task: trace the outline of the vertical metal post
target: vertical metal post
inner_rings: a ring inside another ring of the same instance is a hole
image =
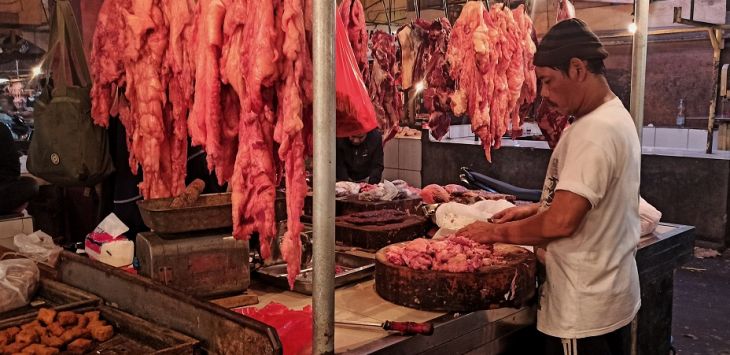
[[[633,37],[631,89],[630,106],[631,114],[634,120],[639,138],[641,141],[642,134],[644,107],[645,85],[645,81],[647,50],[648,34],[649,10],[649,0],[635,0],[634,19],[637,29]]]
[[[314,172],[313,225],[313,354],[334,354],[334,271],[335,243],[334,227],[335,205],[335,141],[336,137],[335,124],[336,109],[335,100],[335,0],[313,0],[313,90],[314,96],[313,104],[314,122],[314,155],[313,168]]]
[[[723,31],[719,29],[708,29],[708,33],[713,49],[713,87],[711,99],[709,107],[708,118],[706,151],[707,155],[712,153],[714,133],[714,129],[716,114],[717,96],[718,96],[720,76],[720,64],[721,50],[724,46]]]

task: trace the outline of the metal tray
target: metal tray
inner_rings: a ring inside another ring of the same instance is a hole
[[[102,343],[94,342],[94,346],[87,354],[133,355],[140,354],[193,354],[199,342],[183,334],[156,325],[111,307],[101,305],[97,306],[78,307],[66,310],[77,312],[100,311],[102,319],[114,327],[115,335],[109,340]],[[0,329],[21,325],[32,321],[37,317],[33,315],[27,315],[9,320],[0,320]]]
[[[231,210],[232,206],[230,193],[222,193],[218,194],[202,194],[192,206],[180,208],[169,208],[173,198],[145,200],[137,202],[143,221],[149,228],[158,233],[164,234],[179,233],[225,228],[230,228],[232,224],[232,217]]]
[[[335,257],[335,264],[345,270],[335,276],[335,288],[343,286],[372,276],[374,271],[375,265],[374,260],[349,254],[342,252],[336,252]],[[266,283],[280,288],[289,289],[287,275],[286,264],[277,264],[258,269],[254,272],[260,279]],[[295,281],[293,291],[304,294],[311,295],[313,288],[312,278],[313,272],[308,268],[299,273]]]
[[[80,306],[100,304],[100,299],[94,295],[61,283],[50,280],[45,278],[41,278],[37,291],[30,304],[8,312],[0,313],[0,320],[4,320],[13,319],[30,315],[33,316],[37,315],[37,308],[46,307],[51,307],[58,310],[65,310]]]

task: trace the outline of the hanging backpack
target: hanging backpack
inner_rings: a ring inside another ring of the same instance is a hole
[[[52,86],[47,83],[43,88],[43,93],[36,104],[34,113],[35,131],[28,152],[27,168],[30,173],[51,183],[61,186],[93,186],[101,182],[115,170],[109,152],[108,139],[105,129],[94,124],[90,115],[91,106],[90,93],[91,79],[82,44],[81,35],[69,0],[57,0],[52,24],[48,51],[43,59],[41,66],[44,72],[53,74],[54,82]]]

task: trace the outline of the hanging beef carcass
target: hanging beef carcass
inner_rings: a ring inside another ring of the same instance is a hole
[[[368,36],[366,28],[365,11],[360,0],[344,0],[337,9],[344,25],[347,30],[350,43],[362,75],[362,79],[366,82],[369,75],[368,62]]]
[[[386,142],[395,136],[399,129],[399,123],[402,115],[403,105],[402,96],[398,89],[396,79],[398,76],[398,67],[396,59],[397,46],[395,37],[379,30],[372,35],[372,46],[373,64],[371,70],[368,90],[375,109],[379,126],[383,134],[383,142]]]
[[[423,82],[424,89],[423,93],[424,105],[429,113],[429,127],[433,136],[437,139],[441,139],[446,134],[451,123],[451,111],[450,97],[453,93],[455,84],[449,73],[449,67],[446,56],[451,30],[451,25],[445,17],[433,21],[425,30],[427,35],[419,48],[419,57],[422,61],[416,67],[414,76]],[[417,21],[414,25],[419,26],[421,22]]]

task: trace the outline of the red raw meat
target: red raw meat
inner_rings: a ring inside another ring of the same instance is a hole
[[[469,239],[457,236],[451,236],[442,240],[432,240],[421,238],[403,244],[386,247],[386,259],[391,263],[417,270],[434,270],[450,272],[473,272],[484,266],[502,263],[502,256],[494,252],[493,245],[489,244],[481,244]]]
[[[558,9],[556,15],[556,22],[559,22],[563,20],[570,19],[575,17],[575,9],[573,5],[570,0],[560,0],[558,5]]]
[[[445,186],[444,187],[444,188],[448,193],[453,195],[455,193],[464,193],[468,191],[469,190],[465,187],[460,185],[453,184],[449,184]]]
[[[453,29],[446,57],[451,65],[451,74],[457,83],[457,90],[451,97],[451,105],[456,115],[467,113],[471,120],[473,132],[481,139],[487,159],[491,162],[491,147],[499,148],[502,136],[506,133],[511,119],[514,133],[519,132],[519,104],[530,98],[532,77],[530,55],[534,43],[526,39],[530,36],[524,8],[518,7],[514,13],[500,4],[494,4],[488,12],[480,2],[468,2],[464,7]],[[528,88],[523,88],[526,80]]]
[[[284,355],[302,355],[311,354],[312,348],[312,306],[306,306],[301,310],[293,310],[277,302],[271,302],[259,310],[254,307],[237,308],[233,311],[257,320],[275,328],[282,344]]]
[[[450,194],[441,185],[432,184],[425,187],[421,190],[421,197],[424,203],[429,204],[438,203],[442,203],[450,201]]]
[[[348,37],[364,82],[368,81],[369,74],[367,53],[368,49],[368,36],[366,28],[365,10],[360,0],[343,0],[337,10],[344,26],[347,29]]]
[[[397,49],[395,37],[379,30],[372,35],[372,51],[374,59],[369,82],[369,94],[374,106],[380,129],[383,133],[383,141],[384,143],[395,136],[399,129],[400,118],[403,114],[403,105],[402,96],[397,87],[396,78],[399,75],[396,55]]]
[[[542,99],[537,111],[537,124],[551,149],[556,147],[563,131],[569,126],[569,116],[560,113],[550,106],[546,100]]]

